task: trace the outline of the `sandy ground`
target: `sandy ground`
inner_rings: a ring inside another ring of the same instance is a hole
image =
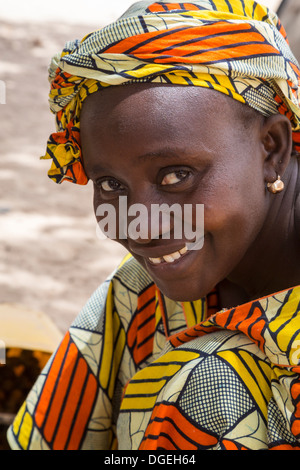
[[[107,240],[99,240],[96,235],[96,224],[92,209],[92,188],[90,184],[82,187],[68,183],[56,185],[46,176],[50,161],[40,161],[39,156],[44,154],[46,141],[49,135],[54,129],[53,115],[48,111],[48,92],[47,69],[50,57],[62,48],[67,40],[79,38],[94,28],[87,25],[63,24],[35,23],[12,23],[0,21],[0,77],[6,84],[6,104],[0,104],[0,133],[1,137],[0,156],[0,302],[16,302],[44,312],[52,319],[61,331],[65,331],[91,294],[123,257],[125,251],[114,242]]]

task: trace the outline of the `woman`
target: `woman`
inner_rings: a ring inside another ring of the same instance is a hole
[[[53,357],[37,381],[9,431],[8,438],[13,449],[299,449],[299,300],[299,182],[298,161],[300,113],[298,99],[299,67],[286,42],[284,30],[275,14],[251,0],[199,0],[191,3],[143,2],[134,5],[119,21],[86,37],[82,42],[69,43],[52,65],[50,102],[57,119],[58,129],[49,139],[46,158],[53,158],[49,176],[59,183],[66,180],[85,185],[91,179],[94,186],[94,208],[99,223],[103,223],[104,207],[116,216],[115,239],[128,249],[129,255],[107,281],[94,294],[73,324]],[[154,237],[145,221],[152,222],[151,209],[163,204],[169,209],[193,207],[189,233],[196,234],[201,224],[196,216],[198,205],[204,205],[204,227],[195,246],[195,237],[175,236],[176,215],[169,217],[170,224],[157,224],[158,233]],[[129,231],[137,203],[146,210]],[[122,209],[125,200],[128,208],[124,225]]]

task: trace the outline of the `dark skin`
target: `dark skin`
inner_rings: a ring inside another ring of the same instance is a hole
[[[168,240],[151,238],[118,240],[145,268],[164,294],[173,300],[182,301],[196,300],[206,295],[218,284],[221,308],[228,308],[300,284],[299,226],[300,222],[299,189],[300,180],[298,159],[292,155],[292,134],[290,122],[282,114],[266,118],[240,103],[218,92],[204,88],[143,84],[136,85],[110,87],[87,98],[83,106],[81,118],[81,141],[85,171],[94,184],[94,208],[103,203],[113,204],[117,211],[119,196],[127,196],[128,205],[139,203],[148,207],[152,204],[204,204],[205,217],[204,222],[205,235],[203,249],[190,251],[172,263],[153,264],[150,260],[181,249],[187,240]],[[266,183],[276,181],[278,173],[286,185],[283,192],[274,195],[266,190]]]

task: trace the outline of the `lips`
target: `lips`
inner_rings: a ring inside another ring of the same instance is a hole
[[[187,246],[184,246],[183,248],[175,252],[166,254],[160,257],[155,258],[151,257],[148,258],[150,262],[151,263],[155,265],[163,263],[172,263],[177,260],[179,259],[187,253]]]

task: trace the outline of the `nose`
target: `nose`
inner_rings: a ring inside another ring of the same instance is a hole
[[[157,191],[155,187],[144,182],[140,181],[135,183],[131,190],[123,200],[119,199],[119,220],[121,231],[127,235],[128,240],[132,240],[137,244],[145,245],[162,237],[162,234],[171,232],[170,222],[164,219],[155,208],[165,205],[162,200],[161,194]]]
[[[168,203],[157,203],[153,197],[148,197],[142,201],[144,202],[134,202],[128,205],[127,216],[127,225],[125,225],[125,211],[120,211],[119,214],[123,220],[123,227],[127,229],[127,235],[128,239],[133,240],[138,244],[148,244],[154,240],[163,239],[171,239],[174,229],[174,222],[177,217],[180,227],[182,223],[181,215],[181,209],[179,203],[177,208],[180,212],[180,214],[176,214],[176,211],[172,205],[172,211]]]
[[[124,211],[120,210],[119,214],[119,218],[120,222],[126,230],[127,235],[128,239],[133,240],[139,244],[149,244],[156,235],[153,231],[152,224],[151,208],[152,204],[150,196],[147,198],[139,198],[139,202],[136,201],[132,202],[129,200],[128,204],[127,213],[127,218]]]

